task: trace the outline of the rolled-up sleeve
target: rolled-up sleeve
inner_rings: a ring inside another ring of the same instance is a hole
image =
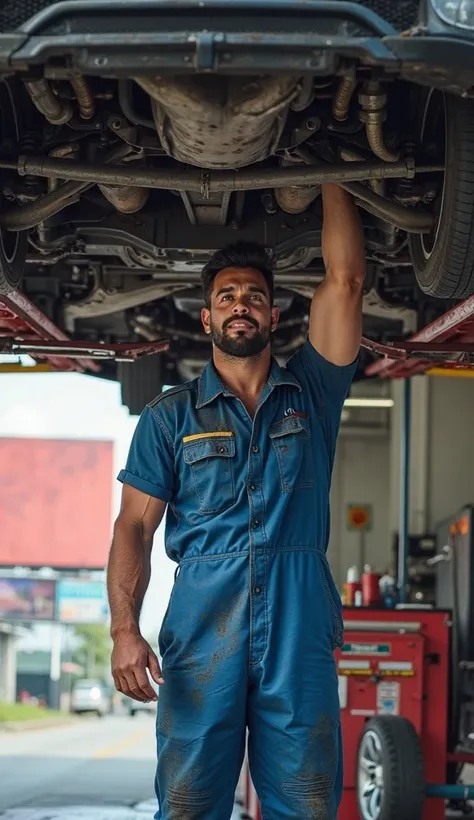
[[[158,412],[148,406],[142,413],[137,424],[132,440],[125,468],[120,471],[117,479],[122,483],[131,485],[142,492],[167,502],[172,498],[174,486],[174,458],[172,438]]]

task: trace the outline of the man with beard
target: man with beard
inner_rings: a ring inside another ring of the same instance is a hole
[[[342,640],[341,603],[327,563],[330,480],[341,411],[355,368],[360,343],[365,259],[362,228],[352,198],[337,185],[322,185],[324,219],[322,247],[326,276],[312,299],[308,339],[283,369],[271,356],[270,341],[280,315],[273,302],[273,278],[267,255],[259,245],[238,244],[216,253],[203,270],[203,325],[213,342],[212,360],[199,378],[163,393],[144,410],[136,429],[125,470],[118,477],[124,484],[121,512],[116,522],[108,572],[113,642],[112,670],[117,689],[138,700],[157,699],[146,672],[160,685],[157,725],[158,762],[156,784],[160,820],[229,820],[248,733],[249,764],[265,820],[336,820],[342,784],[338,683],[333,652]],[[158,640],[163,665],[139,632],[139,610],[149,581],[152,539],[166,509],[166,554],[178,564],[171,597]]]

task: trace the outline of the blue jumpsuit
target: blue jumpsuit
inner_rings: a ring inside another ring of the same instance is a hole
[[[356,366],[338,367],[325,360],[307,341],[282,369],[274,359],[253,420],[241,402],[221,382],[211,362],[199,378],[165,392],[145,409],[138,423],[125,469],[118,479],[168,503],[166,523],[166,552],[179,567],[158,640],[166,684],[160,690],[157,726],[158,763],[156,781],[160,820],[228,820],[232,814],[234,795],[243,760],[247,728],[250,771],[261,803],[263,820],[335,820],[342,789],[342,768],[337,674],[333,654],[343,637],[341,603],[326,558],[329,529],[329,490],[341,410]]]

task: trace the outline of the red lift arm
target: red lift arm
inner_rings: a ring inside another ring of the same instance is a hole
[[[381,354],[385,357],[370,364],[365,371],[368,376],[378,376],[382,378],[408,378],[435,368],[455,370],[474,370],[474,295],[435,320],[405,342],[399,342],[388,345],[380,345],[364,338],[361,346]]]
[[[132,361],[141,356],[166,351],[169,346],[168,340],[119,344],[106,344],[71,340],[21,292],[17,291],[0,298],[0,353],[28,354],[37,359],[47,360],[52,369],[60,371],[96,372],[100,369],[97,360],[113,360]],[[385,378],[407,378],[434,368],[474,370],[474,296],[459,304],[404,342],[382,344],[363,338],[361,346],[383,357],[368,366],[365,374]]]
[[[71,340],[21,292],[15,291],[7,296],[0,296],[0,353],[13,354],[30,354],[33,358],[46,359],[53,370],[71,372],[98,372],[101,368],[94,360],[111,360],[132,361],[140,356],[163,351],[169,347],[168,341],[146,342],[119,344],[107,344],[86,342]]]

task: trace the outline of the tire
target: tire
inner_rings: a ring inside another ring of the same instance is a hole
[[[20,287],[23,275],[28,246],[28,231],[14,232],[0,229],[0,295],[6,295]],[[18,109],[23,98],[23,90],[15,81],[3,80],[0,84],[0,139],[6,143],[11,142],[16,150],[20,144],[23,131]],[[8,207],[8,203],[0,195],[0,208]],[[14,100],[18,101],[16,107]]]
[[[121,386],[121,392],[122,404],[128,408],[131,415],[140,415],[146,405],[160,394],[163,388],[163,369],[162,353],[139,358],[134,362],[119,362],[117,366],[117,378]]]
[[[443,186],[434,203],[434,209],[437,219],[436,229],[429,235],[409,234],[409,249],[418,285],[425,294],[444,299],[464,299],[474,293],[474,106],[473,102],[430,89],[423,102],[419,132],[421,143],[429,142],[430,133],[434,133],[435,127],[445,135],[444,151],[431,159],[443,161],[443,153],[446,168]]]
[[[23,232],[23,236],[17,233],[10,234],[14,238],[9,246],[9,239],[4,236],[6,232],[0,231],[0,295],[7,295],[20,287],[22,280],[25,267],[25,262],[27,250],[27,233]]]
[[[368,721],[360,738],[357,756],[357,801],[360,820],[421,820],[423,811],[425,792],[425,781],[423,755],[419,738],[411,722],[403,717],[391,715],[385,715],[372,718]]]

